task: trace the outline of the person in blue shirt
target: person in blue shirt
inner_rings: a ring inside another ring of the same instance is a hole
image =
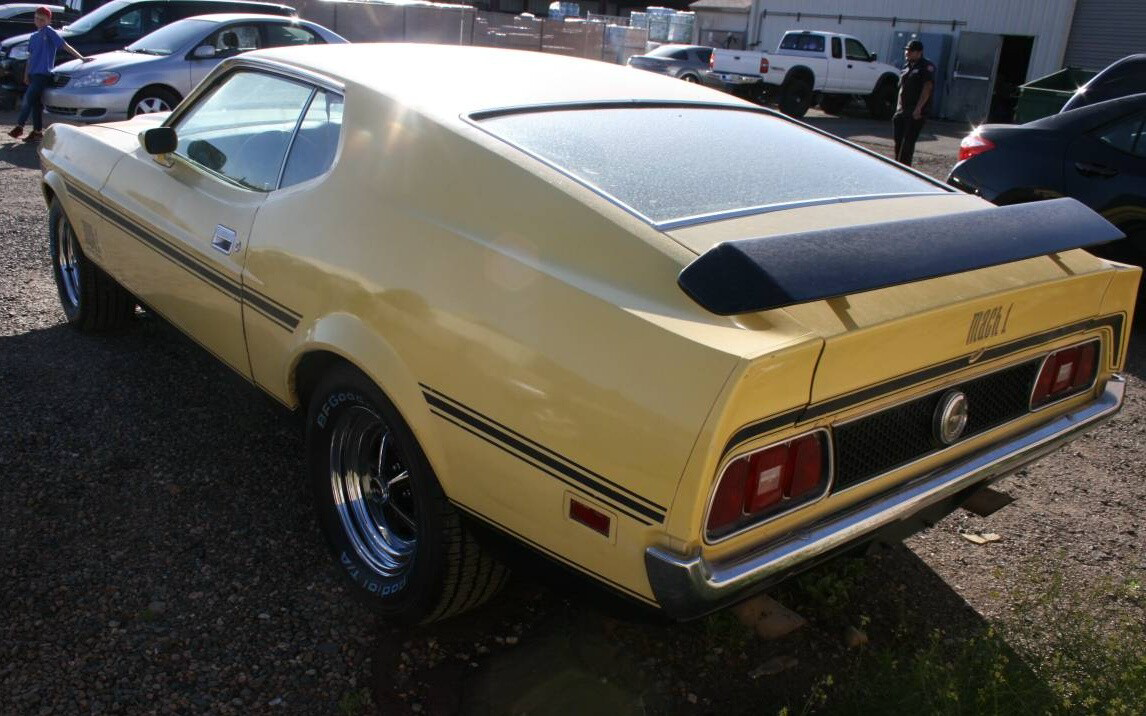
[[[84,56],[67,43],[50,24],[52,15],[51,10],[46,7],[39,7],[34,13],[34,22],[37,29],[29,39],[29,54],[25,69],[24,81],[27,86],[16,125],[8,134],[15,139],[23,135],[24,124],[31,114],[33,130],[23,141],[36,142],[42,138],[42,93],[51,81],[51,72],[54,67],[57,53],[60,48],[86,63],[92,59]]]

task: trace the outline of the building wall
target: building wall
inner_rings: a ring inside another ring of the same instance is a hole
[[[881,59],[892,60],[887,55],[896,31],[956,34],[962,31],[1031,36],[1035,37],[1027,79],[1033,79],[1061,68],[1077,0],[756,0],[749,17],[749,43],[760,43],[755,49],[774,50],[783,32],[790,29],[811,29],[848,33],[860,38],[869,51],[877,52]],[[1146,0],[1124,0],[1130,3],[1146,4]],[[809,17],[810,14],[831,17]]]
[[[1146,0],[1078,0],[1067,46],[1064,64],[1071,67],[1098,70],[1118,59],[1130,54],[1146,52]]]
[[[721,12],[705,10],[696,10],[698,30],[715,30],[739,32],[746,32],[748,25],[748,12]]]

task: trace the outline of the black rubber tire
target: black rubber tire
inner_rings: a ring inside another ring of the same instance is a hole
[[[140,113],[137,110],[138,105],[144,100],[151,99],[162,101],[170,110],[174,110],[181,100],[179,96],[173,91],[161,86],[152,86],[140,90],[132,99],[128,107],[128,114],[129,118],[133,117]]]
[[[823,95],[820,100],[819,105],[821,110],[827,114],[838,115],[850,103],[851,95]]]
[[[84,255],[77,236],[58,199],[52,198],[49,209],[49,230],[50,252],[53,274],[62,308],[69,325],[83,331],[96,333],[122,329],[133,320],[136,302],[134,297]],[[71,280],[79,285],[74,290],[74,299],[66,287],[64,272],[61,267],[60,254],[61,232],[70,232],[72,257]]]
[[[308,409],[306,436],[308,470],[314,495],[317,518],[335,559],[359,600],[386,618],[405,624],[429,623],[475,608],[496,594],[508,578],[509,571],[478,544],[457,511],[448,501],[414,435],[393,404],[367,376],[349,364],[339,363],[332,367],[315,388]],[[386,575],[372,566],[358,554],[336,507],[333,480],[332,442],[341,418],[362,407],[380,416],[394,441],[404,469],[410,473],[408,498],[414,510],[416,545],[409,562],[398,574]]]
[[[680,79],[684,81],[689,83],[698,84],[701,82],[699,76],[691,73],[685,73],[680,76]]]
[[[884,80],[877,87],[866,99],[868,109],[873,118],[881,120],[889,120],[894,114],[898,100],[898,88],[894,82]]]
[[[779,104],[780,111],[786,115],[796,118],[800,118],[804,116],[810,107],[813,94],[811,86],[806,82],[800,79],[792,79],[787,82],[782,89]]]

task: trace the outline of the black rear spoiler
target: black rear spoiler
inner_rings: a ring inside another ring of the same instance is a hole
[[[1076,200],[1063,198],[1051,200],[951,214],[724,242],[712,248],[685,267],[678,277],[678,285],[701,306],[715,314],[730,315],[767,310],[938,277],[1073,249],[1107,243],[1125,237],[1115,226]]]

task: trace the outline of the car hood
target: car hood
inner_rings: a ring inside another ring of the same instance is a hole
[[[0,49],[8,50],[11,47],[28,41],[33,33],[25,33],[10,37],[0,42]],[[75,36],[78,33],[70,32],[64,28],[56,31],[65,39]]]
[[[94,55],[92,61],[85,63],[78,60],[73,60],[60,64],[53,70],[57,73],[75,74],[98,71],[120,71],[131,66],[149,63],[171,56],[161,56],[118,50]]]

